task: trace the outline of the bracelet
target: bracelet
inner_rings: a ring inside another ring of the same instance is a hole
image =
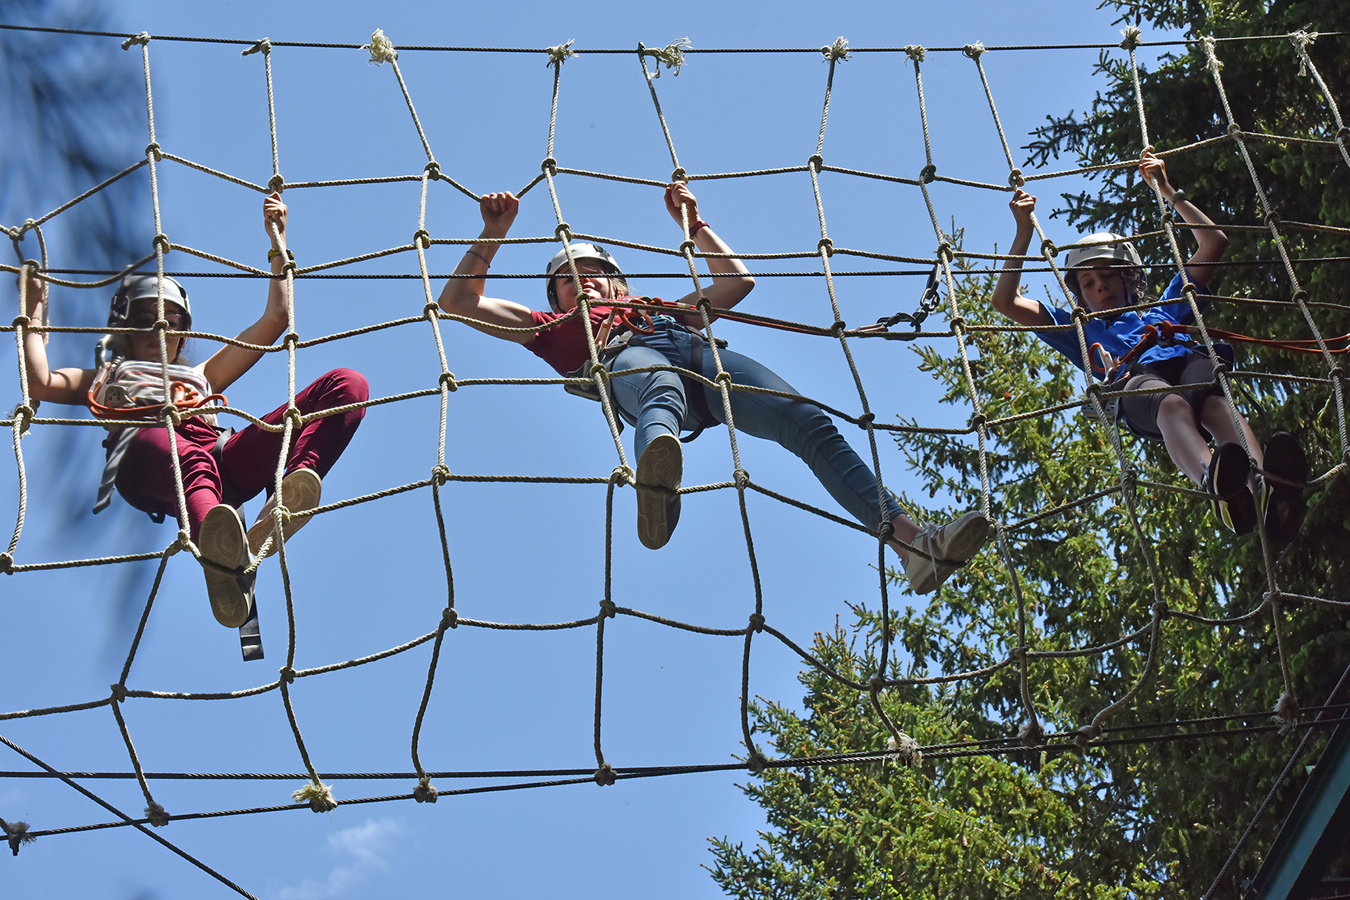
[[[484,262],[490,269],[491,262],[487,258],[480,254],[470,247],[466,251],[466,255],[472,255]]]
[[[1171,198],[1166,200],[1166,205],[1169,212],[1174,213],[1178,202],[1186,202],[1189,198],[1183,190],[1176,190]]]
[[[277,257],[281,255],[282,251],[272,248],[268,250],[267,258],[269,263]],[[294,263],[295,257],[293,251],[288,249],[285,251],[287,258]]]
[[[708,223],[702,219],[698,219],[691,225],[689,233],[691,239],[703,228],[708,227]]]

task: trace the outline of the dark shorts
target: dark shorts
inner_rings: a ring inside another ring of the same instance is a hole
[[[1131,432],[1146,439],[1161,440],[1162,436],[1157,424],[1158,412],[1164,397],[1174,394],[1183,397],[1193,409],[1197,425],[1205,433],[1199,417],[1204,403],[1210,396],[1222,396],[1222,389],[1216,384],[1206,384],[1200,388],[1122,397],[1120,401],[1121,414]],[[1194,384],[1214,381],[1214,363],[1210,358],[1193,353],[1152,363],[1134,366],[1125,385],[1126,390],[1157,388],[1166,385]]]

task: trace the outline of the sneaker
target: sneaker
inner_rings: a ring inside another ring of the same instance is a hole
[[[990,528],[989,520],[980,511],[972,511],[941,527],[932,523],[925,524],[911,543],[912,549],[904,565],[905,572],[911,588],[917,594],[931,593],[978,552],[987,540]]]
[[[291,515],[283,524],[282,540],[286,541],[309,521],[310,517],[307,513],[319,505],[322,484],[319,475],[308,469],[301,468],[285,476],[282,481],[281,491],[285,506]],[[273,512],[278,502],[275,492],[267,501],[248,533],[249,550],[256,555],[274,529]],[[273,555],[279,548],[279,542],[274,540],[266,555]]]
[[[643,545],[651,549],[659,549],[667,543],[679,520],[681,500],[678,492],[682,477],[682,448],[678,439],[672,434],[663,434],[652,440],[645,449],[638,463],[636,475],[637,505],[637,528],[639,539]]]
[[[199,534],[198,543],[202,557],[208,564],[203,566],[209,599],[215,617],[219,623],[227,627],[238,628],[248,620],[253,603],[253,590],[256,573],[243,574],[250,561],[247,540],[238,510],[227,504],[218,504],[209,511],[203,520]]]
[[[1211,507],[1216,517],[1231,531],[1238,535],[1247,534],[1255,528],[1257,513],[1256,504],[1248,485],[1250,470],[1250,461],[1239,444],[1228,442],[1219,445],[1213,454],[1203,487],[1211,496]]]
[[[1267,502],[1263,510],[1267,536],[1276,547],[1286,547],[1296,538],[1301,528],[1306,509],[1306,501],[1302,486],[1306,483],[1309,469],[1305,454],[1294,435],[1284,432],[1277,432],[1270,437],[1264,448],[1264,470],[1260,481],[1268,491]]]

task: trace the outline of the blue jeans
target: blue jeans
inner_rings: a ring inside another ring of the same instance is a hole
[[[901,512],[890,492],[885,495],[885,509],[879,512],[877,482],[873,472],[841,436],[830,417],[814,404],[764,394],[731,390],[731,405],[737,431],[775,441],[802,459],[826,489],[847,512],[874,532]],[[697,418],[687,401],[685,384],[679,373],[656,370],[612,379],[614,398],[627,419],[635,424],[635,460],[655,437],[697,427]],[[692,356],[696,341],[703,341],[665,317],[655,317],[655,333],[637,336],[609,365],[610,372],[669,364],[693,371]],[[721,362],[734,383],[792,393],[798,392],[771,370],[746,356],[720,349]],[[720,423],[726,424],[721,391],[700,384],[712,416]],[[712,381],[717,374],[712,352],[704,343],[700,374]]]

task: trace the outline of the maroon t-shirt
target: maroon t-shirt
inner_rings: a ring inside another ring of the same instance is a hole
[[[568,321],[555,327],[543,329],[537,332],[533,340],[523,346],[545,361],[560,374],[565,376],[576,369],[589,359],[589,353],[584,326],[579,316],[574,316]],[[569,314],[531,310],[533,325],[542,326],[554,322]],[[593,333],[597,332],[611,312],[611,307],[593,307],[589,310]]]

